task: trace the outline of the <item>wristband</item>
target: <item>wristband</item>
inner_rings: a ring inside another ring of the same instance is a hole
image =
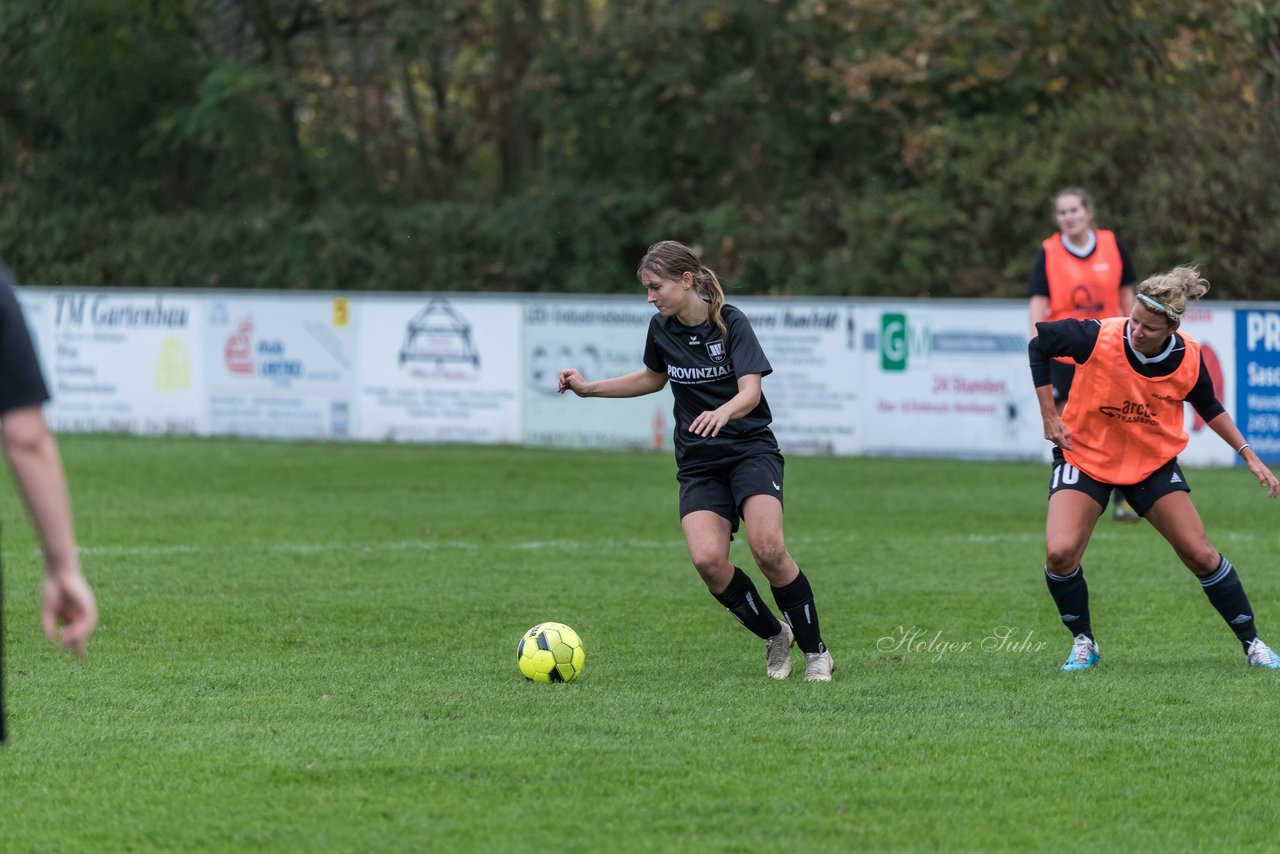
[[[1250,443],[1246,442],[1236,449],[1237,455],[1241,455],[1244,450],[1251,447]]]

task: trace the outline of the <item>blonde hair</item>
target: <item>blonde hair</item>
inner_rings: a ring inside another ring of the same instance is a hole
[[[1210,288],[1209,282],[1201,276],[1197,268],[1193,266],[1178,266],[1164,273],[1149,277],[1137,286],[1136,293],[1149,297],[1179,315],[1184,313],[1189,303],[1202,297]]]
[[[692,249],[676,241],[669,240],[656,243],[649,247],[639,264],[636,273],[639,278],[645,269],[665,279],[680,279],[686,271],[692,275],[694,290],[710,304],[709,317],[723,334],[727,334],[727,329],[720,312],[725,302],[723,288],[714,272],[701,264],[699,257]]]

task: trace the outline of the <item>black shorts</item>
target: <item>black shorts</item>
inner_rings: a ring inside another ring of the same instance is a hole
[[[733,458],[713,466],[700,466],[694,471],[681,470],[676,474],[680,487],[679,512],[681,518],[694,511],[710,510],[729,520],[732,525],[731,533],[738,530],[742,504],[750,496],[760,494],[773,495],[782,503],[784,459],[780,453],[756,453]]]
[[[1143,517],[1158,499],[1174,492],[1191,492],[1190,488],[1178,463],[1176,457],[1163,465],[1142,481],[1131,485],[1109,484],[1095,479],[1076,467],[1066,462],[1060,448],[1055,447],[1053,453],[1053,465],[1049,492],[1050,496],[1061,490],[1073,490],[1086,493],[1105,509],[1113,490],[1119,491],[1138,515]]]
[[[1063,363],[1054,358],[1050,363],[1050,377],[1053,396],[1054,401],[1060,406],[1068,400],[1076,366],[1075,363]]]

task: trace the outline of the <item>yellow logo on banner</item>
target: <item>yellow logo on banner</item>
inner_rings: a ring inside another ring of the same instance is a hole
[[[161,391],[174,391],[180,389],[189,389],[191,385],[190,368],[188,355],[181,341],[175,336],[171,335],[165,340],[156,366],[155,377],[155,387]]]
[[[347,298],[335,298],[333,301],[333,323],[335,327],[344,327],[348,325],[349,319],[349,304]]]

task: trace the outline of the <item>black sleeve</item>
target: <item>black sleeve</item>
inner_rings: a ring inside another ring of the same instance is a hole
[[[1028,280],[1028,287],[1027,294],[1028,298],[1035,296],[1049,296],[1049,285],[1047,277],[1045,250],[1042,246],[1032,267]]]
[[[1217,398],[1212,379],[1201,354],[1199,373],[1196,383],[1185,399],[1190,403],[1202,419],[1207,423],[1224,412],[1225,408]]]
[[[668,367],[655,338],[655,327],[659,319],[656,315],[651,321],[647,332],[643,360],[644,365],[650,370],[659,373],[666,373]]]
[[[1052,358],[1059,356],[1071,357],[1078,365],[1088,360],[1096,344],[1101,325],[1097,319],[1084,320],[1067,319],[1053,322],[1040,322],[1036,323],[1037,337],[1031,340],[1028,346],[1029,361],[1034,385],[1038,387],[1050,384],[1049,364]]]
[[[727,307],[722,316],[726,324],[727,333],[726,337],[729,354],[735,374],[739,377],[749,374],[759,374],[763,377],[772,373],[772,368],[759,342],[749,321],[741,311]]]
[[[1122,287],[1133,285],[1137,280],[1137,276],[1129,255],[1122,243],[1116,238],[1116,245],[1121,259],[1122,267],[1120,285]]]
[[[42,404],[50,398],[23,314],[12,284],[12,274],[0,263],[0,415],[22,407]]]

